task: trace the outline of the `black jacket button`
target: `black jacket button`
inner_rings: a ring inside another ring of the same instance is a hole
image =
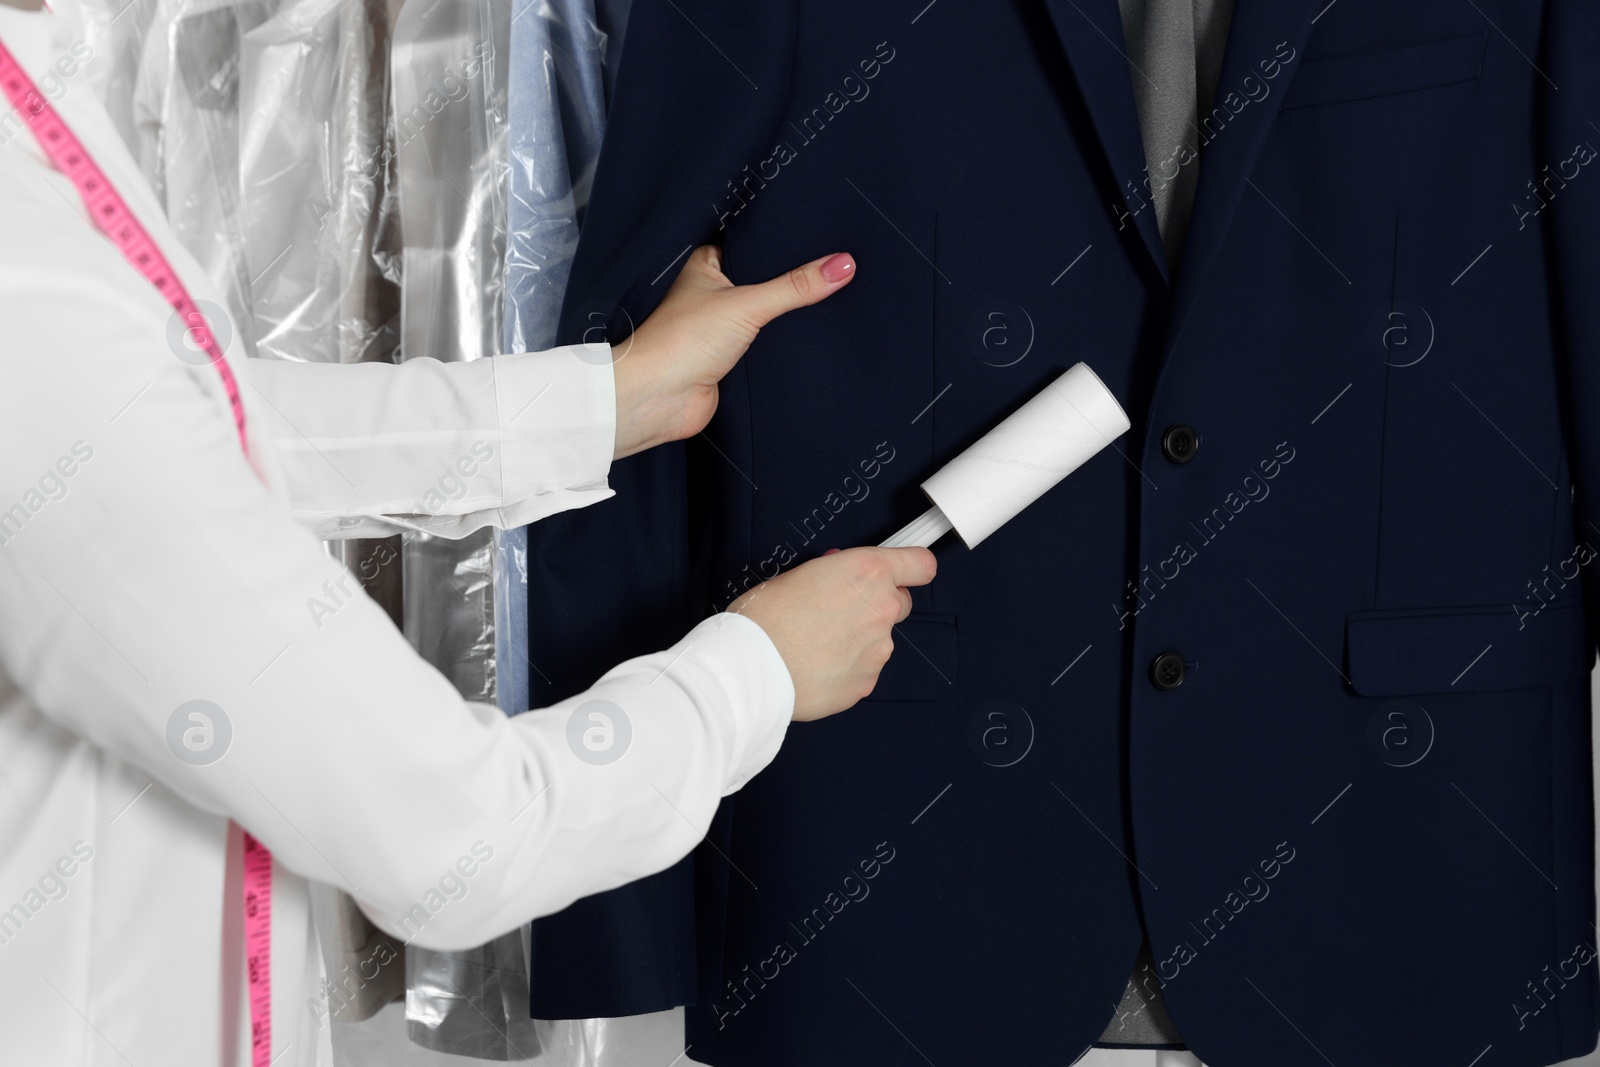
[[[1151,662],[1150,675],[1152,683],[1161,690],[1173,690],[1181,685],[1185,676],[1185,663],[1182,654],[1168,651],[1159,655]]]
[[[1162,438],[1162,449],[1165,456],[1174,463],[1181,464],[1189,462],[1194,456],[1198,446],[1198,436],[1192,427],[1184,424],[1177,424],[1167,428]]]

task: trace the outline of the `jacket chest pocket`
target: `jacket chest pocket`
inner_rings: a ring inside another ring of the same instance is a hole
[[[1288,110],[1404,94],[1476,80],[1481,75],[1487,36],[1481,33],[1380,52],[1306,59],[1295,76],[1282,107]]]

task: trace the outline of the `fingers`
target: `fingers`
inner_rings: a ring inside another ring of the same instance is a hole
[[[893,586],[904,588],[926,585],[932,581],[937,571],[936,557],[929,549],[920,547],[891,548],[871,547],[858,547],[847,551],[860,576],[873,580],[883,580]],[[824,556],[838,554],[840,550],[830,549]]]
[[[876,548],[869,550],[882,555],[887,564],[891,580],[896,586],[907,587],[927,585],[934,579],[937,569],[936,557],[929,549],[918,547],[890,548]]]
[[[720,277],[723,273],[721,263],[721,248],[713,243],[697,247],[691,254],[685,266],[686,271],[691,267],[707,269]]]
[[[669,295],[706,291],[732,290],[736,288],[723,272],[722,249],[713,243],[694,247],[678,271],[669,289]]]
[[[855,262],[849,254],[841,253],[815,260],[776,278],[760,284],[736,287],[735,292],[743,304],[744,313],[759,327],[787,312],[819,302],[845,286],[855,276]]]
[[[861,548],[851,550],[858,574],[867,579],[871,588],[880,581],[891,590],[883,601],[884,608],[879,611],[886,619],[892,616],[895,623],[904,621],[911,613],[913,601],[907,587],[925,585],[932,581],[937,568],[935,557],[929,549],[914,547],[897,549]],[[834,549],[824,555],[832,555],[840,550]]]

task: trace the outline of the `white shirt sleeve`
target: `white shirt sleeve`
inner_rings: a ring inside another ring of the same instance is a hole
[[[387,536],[407,528],[456,539],[484,526],[512,527],[612,497],[606,481],[615,443],[615,386],[609,345],[587,344],[452,364],[421,357],[398,365],[371,363],[347,365],[248,360],[244,369],[277,449],[296,518],[323,538]]]
[[[465,704],[448,681],[420,658],[357,584],[269,494],[242,459],[231,425],[183,368],[164,369],[114,424],[114,395],[139,392],[134,373],[107,366],[152,324],[142,323],[117,343],[114,316],[84,338],[104,356],[70,342],[0,401],[0,499],[30,512],[9,524],[0,556],[0,661],[47,715],[114,754],[135,762],[193,804],[231,817],[266,843],[284,866],[352,893],[381,925],[422,945],[466,948],[573,901],[667,867],[701,839],[721,796],[739,787],[774,756],[792,711],[793,689],[780,655],[758,625],[740,616],[715,615],[667,651],[621,664],[585,694],[511,719],[491,706]],[[181,752],[189,702],[203,699],[225,751],[213,764],[190,765]],[[100,386],[73,397],[51,367],[101,371]],[[58,396],[51,404],[28,404],[40,392]]]
[[[348,890],[386,927],[426,947],[465,947],[674,863],[702,838],[719,800],[772,759],[792,714],[793,686],[777,649],[753,621],[723,614],[703,622],[670,650],[620,665],[584,695],[510,719],[488,705],[469,704],[426,662],[245,461],[215,369],[187,364],[167,341],[171,309],[79,215],[73,190],[18,138],[0,149],[0,319],[7,329],[0,367],[0,665],[47,717],[150,774],[197,807],[229,816],[263,841],[289,870]],[[544,471],[500,468],[500,496],[576,497],[587,460],[571,457]],[[462,404],[482,414],[446,431],[451,450],[493,419],[504,457],[506,426],[558,415],[555,404],[502,418],[503,394]],[[261,431],[268,394],[244,387],[258,467],[279,470],[274,435]],[[341,454],[352,482],[380,486],[404,482],[357,448]],[[372,394],[406,390],[442,368],[374,368]],[[199,700],[213,731],[202,761],[183,739]],[[301,412],[306,432],[327,443],[322,414]],[[323,488],[303,498],[321,507],[341,491]]]

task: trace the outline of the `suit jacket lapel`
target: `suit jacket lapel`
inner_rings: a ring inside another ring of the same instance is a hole
[[[1327,0],[1235,0],[1224,61],[1210,116],[1201,116],[1202,157],[1198,187],[1175,293],[1169,335],[1174,341],[1181,335],[1243,195],[1256,160],[1301,61],[1301,54],[1314,22],[1330,5]]]
[[[1045,0],[1058,37],[1066,52],[1127,211],[1126,223],[1135,227],[1164,280],[1168,278],[1168,266],[1155,215],[1144,188],[1144,152],[1117,0]]]

